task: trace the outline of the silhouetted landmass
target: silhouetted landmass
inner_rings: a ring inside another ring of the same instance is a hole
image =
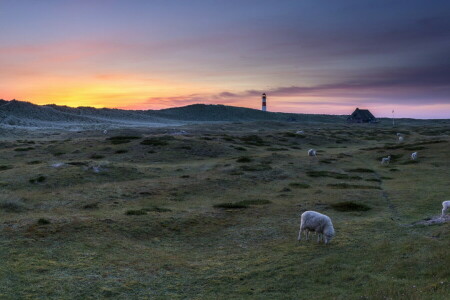
[[[75,108],[66,106],[50,105],[37,105],[27,102],[14,100],[10,101],[0,100],[0,125],[27,127],[63,127],[75,125],[79,126],[108,124],[112,125],[135,126],[161,126],[203,122],[233,122],[266,121],[313,122],[344,122],[345,116],[299,114],[264,112],[254,109],[221,105],[213,105],[197,104],[174,108],[158,110],[127,110],[103,108],[99,109],[90,107],[79,107]]]

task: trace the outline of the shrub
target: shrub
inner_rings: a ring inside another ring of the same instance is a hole
[[[377,182],[381,182],[383,180],[375,178],[371,178],[369,179],[365,179],[365,181]]]
[[[344,183],[340,183],[336,184],[330,184],[326,185],[332,188],[341,189],[379,189],[381,188],[376,186],[360,185],[355,185]]]
[[[4,165],[0,165],[0,171],[2,171],[7,170],[13,168],[10,166]]]
[[[361,180],[362,178],[363,177],[357,176],[350,176],[346,174],[339,173],[327,171],[307,171],[306,174],[311,177],[329,177],[337,179],[350,179]]]
[[[248,208],[248,205],[244,204],[236,203],[227,202],[229,203],[222,203],[214,205],[213,207],[217,208],[230,209],[237,209]]]
[[[37,177],[29,180],[30,183],[37,183],[44,182],[46,179],[46,177],[42,175],[41,175]]]
[[[344,201],[346,202],[341,202],[333,204],[331,204],[331,207],[336,210],[339,211],[367,211],[371,209],[370,207],[364,204],[361,204],[350,201]]]
[[[416,160],[407,160],[409,161],[405,161],[400,164],[404,165],[412,164],[416,164],[419,162]]]
[[[95,153],[91,155],[90,158],[93,159],[101,159],[105,157],[103,155],[95,154]]]
[[[124,213],[127,215],[145,215],[148,213],[145,210],[141,209],[137,210],[128,210]]]
[[[140,139],[140,137],[136,136],[115,136],[105,139],[108,140],[112,143],[110,144],[122,144],[131,142],[131,140],[138,139]]]
[[[43,161],[36,160],[32,161],[26,163],[30,165],[41,164],[42,162]]]
[[[170,212],[173,210],[166,208],[164,208],[156,206],[152,206],[152,207],[140,209],[147,212]]]
[[[253,160],[249,157],[245,156],[238,158],[236,161],[240,163],[247,163],[252,161]]]
[[[25,210],[25,206],[22,200],[18,197],[11,194],[1,194],[0,197],[0,209],[9,212],[19,212]]]
[[[236,203],[236,204],[249,205],[263,205],[273,203],[269,200],[263,199],[256,199],[252,200],[245,200],[237,202]]]
[[[14,151],[20,152],[33,150],[36,148],[32,147],[25,147],[23,148],[15,148]]]
[[[268,151],[287,151],[290,149],[284,148],[271,147],[269,148],[265,149]]]
[[[356,168],[352,169],[348,169],[345,171],[350,172],[368,173],[374,173],[375,171],[371,169],[363,168]]]
[[[129,151],[125,149],[120,149],[115,151],[116,154],[121,154],[126,153]]]
[[[247,151],[247,149],[243,147],[237,146],[234,147],[234,148],[239,151]]]
[[[98,208],[98,203],[96,202],[94,203],[90,203],[83,206],[83,209],[98,209],[99,207]]]
[[[51,223],[48,219],[43,218],[39,218],[41,219],[38,219],[37,224],[40,225],[47,225]]]
[[[157,137],[149,138],[144,140],[139,144],[143,145],[158,146],[163,146],[168,145],[168,142],[175,139],[173,136],[163,136],[159,137]]]
[[[266,145],[266,144],[262,138],[256,135],[247,135],[249,136],[244,136],[240,138],[240,140],[248,144],[258,146],[262,146]]]
[[[310,188],[310,185],[305,183],[299,183],[293,182],[288,184],[290,185],[288,186],[295,188],[299,188],[303,189]]]

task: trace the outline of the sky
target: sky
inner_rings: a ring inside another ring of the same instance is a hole
[[[431,118],[450,118],[450,0],[388,0],[295,0],[89,0],[0,0],[0,99],[18,99],[34,103],[136,109],[158,109],[199,103],[232,105],[261,109],[261,93],[266,92],[268,111],[331,114],[350,114],[356,107],[369,109],[378,117],[391,117],[393,109],[396,117]]]

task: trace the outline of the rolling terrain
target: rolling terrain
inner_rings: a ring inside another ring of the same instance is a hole
[[[83,130],[84,129],[107,128],[140,127],[157,127],[209,122],[244,122],[259,121],[322,122],[342,122],[346,119],[342,116],[296,114],[265,112],[259,110],[221,105],[213,105],[197,104],[181,107],[158,110],[126,110],[102,108],[82,107],[75,108],[55,105],[37,105],[27,102],[14,100],[10,101],[0,100],[0,126],[24,128],[69,129]]]
[[[85,299],[352,299],[447,299],[450,292],[449,223],[425,225],[427,221],[438,219],[442,200],[449,200],[450,126],[439,122],[422,126],[403,125],[394,128],[383,125],[307,124],[259,121],[257,122],[191,125],[174,128],[145,128],[111,129],[106,136],[97,131],[63,132],[0,140],[0,298]],[[337,234],[329,245],[317,244],[314,240],[297,242],[300,213],[306,210],[314,210],[327,214],[332,218]],[[389,166],[380,166],[380,157],[389,155],[394,157]],[[306,156],[308,148],[318,149],[318,159]],[[411,161],[409,156],[412,151],[419,151],[419,160]],[[405,141],[398,144],[396,132],[404,133]],[[305,134],[295,134],[300,128]]]

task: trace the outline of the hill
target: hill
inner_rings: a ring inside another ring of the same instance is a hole
[[[103,108],[81,107],[74,108],[66,106],[50,105],[37,105],[27,102],[15,100],[8,101],[0,100],[0,126],[39,127],[59,128],[59,127],[104,125],[115,126],[156,126],[179,125],[200,122],[238,122],[263,121],[318,122],[324,122],[329,123],[342,122],[346,119],[342,116],[298,114],[266,112],[253,109],[221,105],[213,105],[197,104],[174,108],[158,110],[127,110]]]

